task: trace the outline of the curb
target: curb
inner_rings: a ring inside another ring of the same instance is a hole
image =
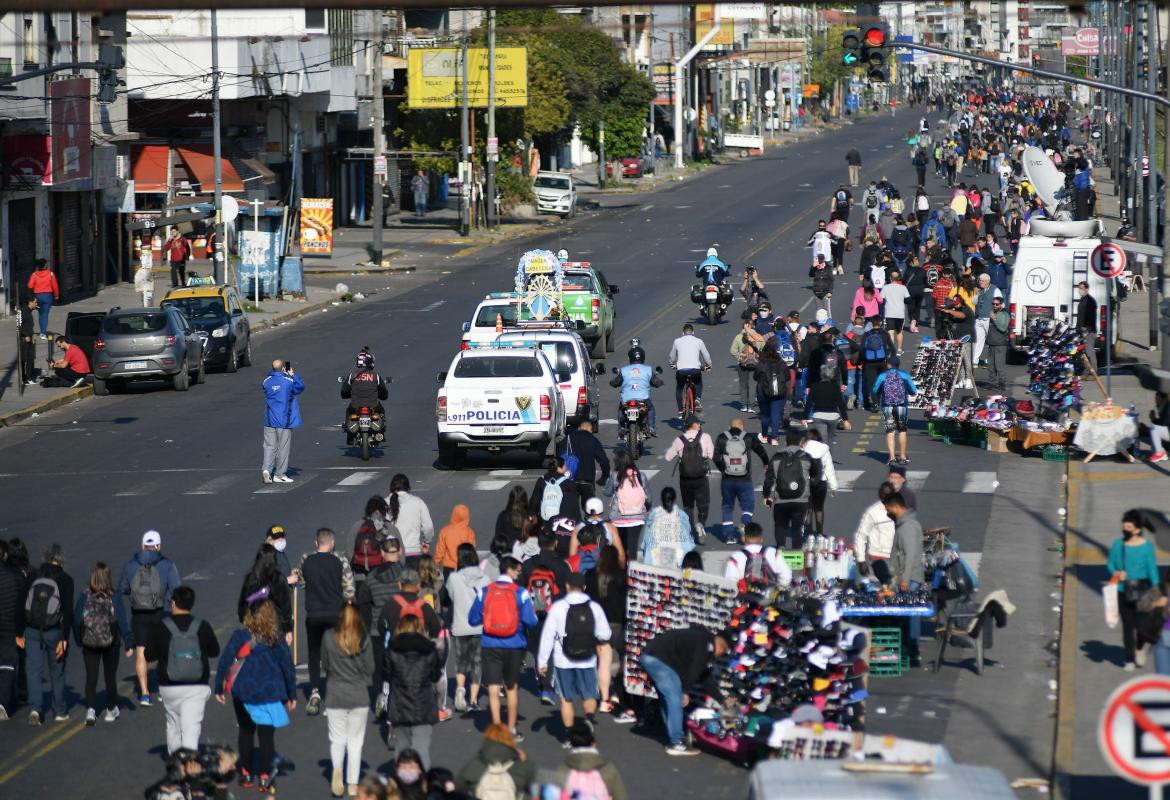
[[[298,319],[309,314],[331,307],[339,300],[336,296],[313,303],[307,303],[301,307],[274,314],[251,327],[253,331],[263,330],[275,327],[280,324]]]
[[[1069,777],[1074,765],[1076,726],[1076,689],[1075,674],[1079,643],[1077,639],[1078,611],[1076,574],[1078,569],[1075,553],[1078,549],[1070,546],[1070,532],[1080,525],[1081,471],[1074,468],[1074,462],[1070,460],[1066,465],[1064,490],[1066,511],[1063,538],[1064,549],[1062,571],[1060,632],[1057,668],[1057,707],[1054,719],[1053,754],[1050,779],[1052,795],[1057,800],[1067,800],[1069,793]]]

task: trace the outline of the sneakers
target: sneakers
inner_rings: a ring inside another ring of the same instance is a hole
[[[697,414],[703,410],[701,401],[697,397],[694,402],[694,410]]]
[[[41,716],[39,712],[35,710],[29,712],[27,725],[31,726],[36,727],[41,725]]]
[[[83,376],[78,378],[71,384],[71,388],[77,388],[81,386],[86,382],[86,378]]]
[[[626,709],[614,715],[613,720],[614,724],[634,724],[637,720],[637,716],[631,709]]]
[[[58,723],[69,722],[69,716],[67,712],[63,713],[58,713],[54,715],[54,722]]]
[[[549,706],[553,706],[556,704],[556,700],[552,692],[547,690],[542,690],[540,697],[540,701],[542,705]]]
[[[150,694],[146,693],[147,694],[139,694],[137,697],[137,704],[141,707],[150,707],[152,704],[152,700]]]
[[[256,787],[259,792],[272,795],[276,795],[275,781],[273,777],[266,774],[261,774]]]
[[[444,708],[445,709],[439,709],[438,714],[438,721],[441,722],[446,721],[452,718],[454,713],[452,710]]]
[[[572,744],[570,740],[566,739],[561,742],[561,748],[567,751],[572,749]]]
[[[9,717],[8,713],[6,709],[3,705],[0,705],[0,721],[8,721]]]
[[[105,712],[104,719],[105,722],[110,723],[117,721],[120,716],[120,710],[117,706],[109,709]]]
[[[85,726],[90,727],[96,725],[97,719],[97,711],[93,708],[88,708],[85,717]]]
[[[465,713],[468,709],[468,705],[466,697],[466,687],[457,687],[455,691],[454,701],[453,705],[455,710],[460,713]]]
[[[686,747],[682,742],[672,744],[666,748],[667,755],[674,756],[694,756],[699,754],[699,751],[693,748]]]
[[[339,797],[343,796],[344,788],[343,770],[337,766],[332,769],[331,782],[331,792],[333,797]]]
[[[1123,668],[1123,672],[1134,672],[1136,667],[1134,662],[1126,662]],[[30,724],[34,724],[31,721],[31,714],[30,717]]]
[[[1146,665],[1148,653],[1146,649],[1138,649],[1135,653],[1135,660],[1137,667],[1143,667]]]
[[[384,716],[386,711],[387,699],[386,695],[380,693],[375,700],[374,716],[376,720],[380,720]]]
[[[524,742],[525,736],[516,729],[514,727],[511,731],[514,741],[518,744]]]
[[[318,691],[313,691],[309,700],[306,706],[306,715],[313,716],[319,715],[322,700]]]
[[[291,483],[295,481],[287,475],[279,475],[277,476],[273,476],[272,481],[276,483]]]
[[[252,774],[246,768],[240,767],[238,771],[238,783],[241,788],[252,788],[255,784]]]
[[[1148,463],[1159,463],[1170,459],[1166,452],[1160,452],[1150,455],[1147,459]]]
[[[265,468],[262,472],[262,480],[264,484],[268,484],[272,483],[272,477],[270,471]]]

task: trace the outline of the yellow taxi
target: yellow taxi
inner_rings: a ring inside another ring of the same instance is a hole
[[[250,366],[252,362],[250,335],[250,324],[237,288],[226,285],[189,286],[171,289],[161,301],[163,307],[172,306],[181,311],[193,327],[205,337],[205,364],[211,367],[221,367],[227,372],[236,372],[240,366]]]

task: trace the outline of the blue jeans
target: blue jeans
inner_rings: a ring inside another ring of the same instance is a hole
[[[44,695],[42,681],[45,674],[45,665],[47,660],[47,673],[52,693],[52,711],[59,716],[66,712],[65,697],[65,658],[56,658],[56,647],[64,636],[60,627],[44,630],[25,628],[25,660],[28,703],[31,711],[43,713]]]
[[[772,399],[764,397],[762,393],[757,393],[757,401],[760,408],[759,415],[762,435],[766,438],[778,438],[782,432],[781,422],[786,401],[783,397]]]
[[[736,479],[724,477],[721,482],[722,514],[723,531],[725,540],[731,539],[734,535],[732,519],[735,503],[738,499],[741,510],[741,521],[744,525],[752,520],[755,506],[754,489],[752,481],[748,479]]]
[[[856,405],[862,405],[862,400],[861,390],[862,388],[862,380],[859,367],[847,368],[847,385],[845,398],[854,397]]]
[[[643,652],[640,661],[641,665],[651,679],[659,696],[670,744],[682,743],[683,739],[683,689],[680,675],[659,659]]]
[[[1160,675],[1170,675],[1170,629],[1163,628],[1160,633],[1159,637],[1154,646],[1155,672]]]
[[[805,402],[806,385],[808,369],[797,367],[795,371],[796,382],[793,396],[793,400],[803,403]]]
[[[427,208],[427,200],[428,196],[426,192],[414,192],[415,215],[420,217],[425,215]]]
[[[43,335],[48,332],[50,311],[52,307],[54,298],[51,292],[35,293],[35,298],[37,303],[40,331]]]

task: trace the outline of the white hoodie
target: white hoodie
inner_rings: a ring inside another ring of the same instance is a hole
[[[820,461],[823,477],[827,482],[829,491],[837,492],[838,482],[828,444],[810,439],[804,442],[802,449],[812,458]]]

